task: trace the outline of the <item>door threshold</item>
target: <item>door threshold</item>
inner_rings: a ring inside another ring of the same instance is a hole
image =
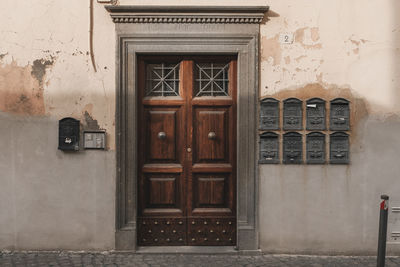
[[[149,246],[143,247],[145,246],[139,246],[136,251],[136,253],[151,254],[163,254],[167,253],[168,254],[237,254],[241,253],[233,246]]]

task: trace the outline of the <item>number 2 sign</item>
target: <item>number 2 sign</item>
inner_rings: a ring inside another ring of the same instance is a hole
[[[283,44],[292,44],[294,40],[294,36],[293,33],[281,33],[280,36],[280,43]]]

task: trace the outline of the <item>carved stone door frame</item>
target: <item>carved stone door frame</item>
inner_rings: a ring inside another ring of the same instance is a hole
[[[136,240],[137,193],[137,157],[136,152],[137,140],[136,133],[138,119],[136,114],[137,84],[137,55],[169,54],[192,55],[210,54],[223,55],[236,55],[238,60],[238,74],[237,88],[238,92],[237,107],[237,204],[237,250],[242,251],[259,249],[258,212],[257,134],[258,76],[258,70],[259,24],[269,7],[144,7],[122,6],[106,6],[115,23],[117,36],[116,111],[117,161],[116,224],[116,249],[123,250],[137,250]]]

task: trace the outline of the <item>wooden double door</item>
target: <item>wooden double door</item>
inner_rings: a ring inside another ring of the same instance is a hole
[[[236,139],[237,61],[235,56],[139,56],[138,61],[138,116],[139,120],[138,131],[138,195],[139,199],[138,218],[138,246],[180,246],[184,245],[207,246],[230,246],[236,244]]]

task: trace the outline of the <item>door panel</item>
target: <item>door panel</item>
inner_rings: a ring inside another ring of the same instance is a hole
[[[236,244],[236,92],[236,58],[229,56],[178,57],[174,56],[143,56],[138,58],[138,115],[141,120],[138,126],[138,189],[139,202],[138,217],[138,245],[200,245],[215,246]]]
[[[179,162],[176,153],[179,140],[181,140],[180,133],[176,131],[177,126],[180,122],[180,108],[172,108],[147,108],[145,111],[147,123],[147,132],[146,139],[147,141],[145,147],[147,148],[146,153],[148,151],[147,162]]]
[[[203,177],[203,175],[197,177],[194,181],[198,183],[193,188],[197,188],[197,192],[196,196],[198,204],[194,207],[215,207],[224,206],[225,202],[225,186],[227,183],[225,177],[214,177],[215,175],[208,177]]]
[[[194,216],[204,216],[212,214],[214,215],[218,213],[222,216],[234,216],[234,210],[233,181],[230,173],[214,173],[210,174],[206,173],[193,174],[193,183],[192,187],[193,203],[190,214]]]
[[[194,162],[209,163],[225,161],[226,162],[229,160],[227,156],[229,152],[227,144],[228,138],[227,134],[228,122],[228,111],[226,107],[216,108],[209,108],[195,107],[195,116],[193,120],[195,122],[193,126],[194,128],[194,133],[193,140],[195,143]]]
[[[180,187],[180,174],[146,174],[146,182],[147,188],[148,205],[146,205],[146,209],[151,208],[180,208],[180,193],[179,195]]]

